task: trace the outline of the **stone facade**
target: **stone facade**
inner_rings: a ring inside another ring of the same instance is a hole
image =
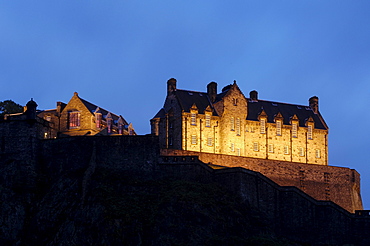
[[[231,155],[257,158],[324,165],[328,165],[327,158],[328,149],[327,142],[328,128],[318,109],[318,97],[311,97],[308,105],[297,105],[267,101],[258,99],[256,90],[250,93],[250,98],[246,98],[236,83],[227,86],[217,95],[217,85],[214,81],[207,85],[207,92],[199,92],[176,89],[176,79],[170,79],[167,83],[167,95],[164,106],[151,121],[152,134],[159,136],[161,148]]]
[[[38,116],[53,123],[54,129],[52,136],[48,136],[45,138],[53,138],[57,136],[70,136],[93,135],[136,135],[132,124],[127,122],[122,116],[119,116],[112,113],[79,97],[78,93],[75,92],[73,96],[67,104],[61,102],[57,102],[57,109],[46,110],[38,112]]]
[[[294,163],[290,162],[246,157],[240,157],[229,155],[225,155],[202,152],[204,153],[170,149],[161,149],[161,156],[197,156],[199,160],[205,163],[226,167],[239,167],[258,172],[272,180],[281,186],[295,186],[315,199],[323,201],[331,201],[352,213],[363,208],[360,192],[360,175],[356,170],[342,167],[337,167],[325,165],[309,165],[302,163]]]

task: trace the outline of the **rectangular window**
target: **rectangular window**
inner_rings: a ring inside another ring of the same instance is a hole
[[[315,153],[316,158],[321,158],[321,154],[319,149],[317,149],[316,148]]]
[[[102,114],[98,113],[96,113],[95,118],[96,116],[95,122],[96,120],[96,128],[101,128],[101,126]]]
[[[277,136],[281,136],[282,134],[282,123],[279,119],[279,121],[276,121],[276,134]]]
[[[237,150],[237,155],[240,156],[241,156],[241,149],[239,148],[235,149]]]
[[[79,128],[80,126],[80,112],[69,112],[69,128],[71,129],[75,128]]]
[[[236,123],[236,134],[239,135],[241,134],[240,123],[240,118],[237,118]]]
[[[253,145],[253,150],[255,151],[259,151],[259,146],[258,142],[254,142]]]
[[[205,126],[208,127],[212,126],[211,125],[210,120],[211,122],[211,116],[207,114],[206,113],[205,119],[206,119],[205,123],[206,122]]]
[[[246,132],[249,132],[249,128],[247,124],[245,127]]]
[[[297,123],[292,123],[292,137],[296,138],[297,136]]]
[[[287,155],[289,154],[289,146],[284,146],[284,154]]]
[[[308,125],[308,131],[307,135],[308,139],[312,140],[313,138],[313,130],[312,125]]]
[[[261,134],[265,134],[266,132],[266,119],[261,119],[260,122],[260,132]]]
[[[235,150],[234,143],[231,143],[231,151],[234,152]]]
[[[207,140],[207,144],[208,146],[212,146],[213,143],[211,142],[213,142],[211,137],[208,137]]]
[[[191,138],[191,143],[192,145],[196,145],[197,143],[197,136],[196,135],[192,135]]]
[[[196,125],[196,114],[195,113],[191,113],[191,125]]]
[[[304,155],[305,157],[305,152],[303,148],[301,146],[299,149],[299,156],[303,157]]]
[[[235,130],[235,126],[234,117],[231,117],[230,122],[230,130],[233,131]]]
[[[268,152],[273,153],[274,151],[274,149],[273,144],[269,144],[268,147]]]

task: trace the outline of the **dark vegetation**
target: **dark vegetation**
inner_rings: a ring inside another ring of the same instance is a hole
[[[0,116],[2,116],[6,114],[19,113],[23,112],[23,107],[20,105],[11,100],[7,100],[3,101],[0,101]]]

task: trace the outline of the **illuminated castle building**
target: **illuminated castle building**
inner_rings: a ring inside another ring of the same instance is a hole
[[[217,94],[217,85],[214,81],[207,85],[207,92],[199,92],[176,89],[176,79],[170,79],[167,83],[167,96],[164,106],[151,121],[152,133],[160,136],[160,144],[164,148],[232,155],[313,164],[327,165],[327,142],[328,128],[318,109],[318,97],[311,97],[308,105],[297,105],[263,100],[259,100],[256,91],[251,91],[249,99],[245,97],[236,83],[224,87],[221,93]]]
[[[314,198],[318,200],[332,201],[351,212],[363,209],[360,193],[360,175],[353,169],[328,165],[328,127],[319,111],[318,97],[314,96],[309,99],[308,105],[298,105],[264,100],[260,100],[256,91],[251,91],[248,99],[243,95],[236,82],[223,88],[221,92],[217,94],[217,85],[214,81],[207,85],[207,92],[201,92],[177,89],[175,78],[167,81],[167,96],[163,107],[151,120],[151,133],[158,136],[162,156],[187,156],[196,155],[202,162],[222,167],[241,167],[261,173],[281,186],[295,186]]]

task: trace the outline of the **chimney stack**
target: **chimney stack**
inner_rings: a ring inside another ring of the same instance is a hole
[[[216,97],[217,93],[217,83],[215,82],[210,82],[207,86],[207,93],[212,103],[215,102]]]
[[[176,79],[172,78],[168,80],[167,83],[167,96],[174,92],[175,90],[176,92],[176,81],[177,83]]]
[[[309,101],[309,105],[314,113],[317,114],[319,109],[317,108],[319,108],[318,101],[319,100],[317,96],[314,96],[310,98]]]
[[[258,101],[258,92],[255,90],[254,90],[250,92],[250,99],[253,101]]]

